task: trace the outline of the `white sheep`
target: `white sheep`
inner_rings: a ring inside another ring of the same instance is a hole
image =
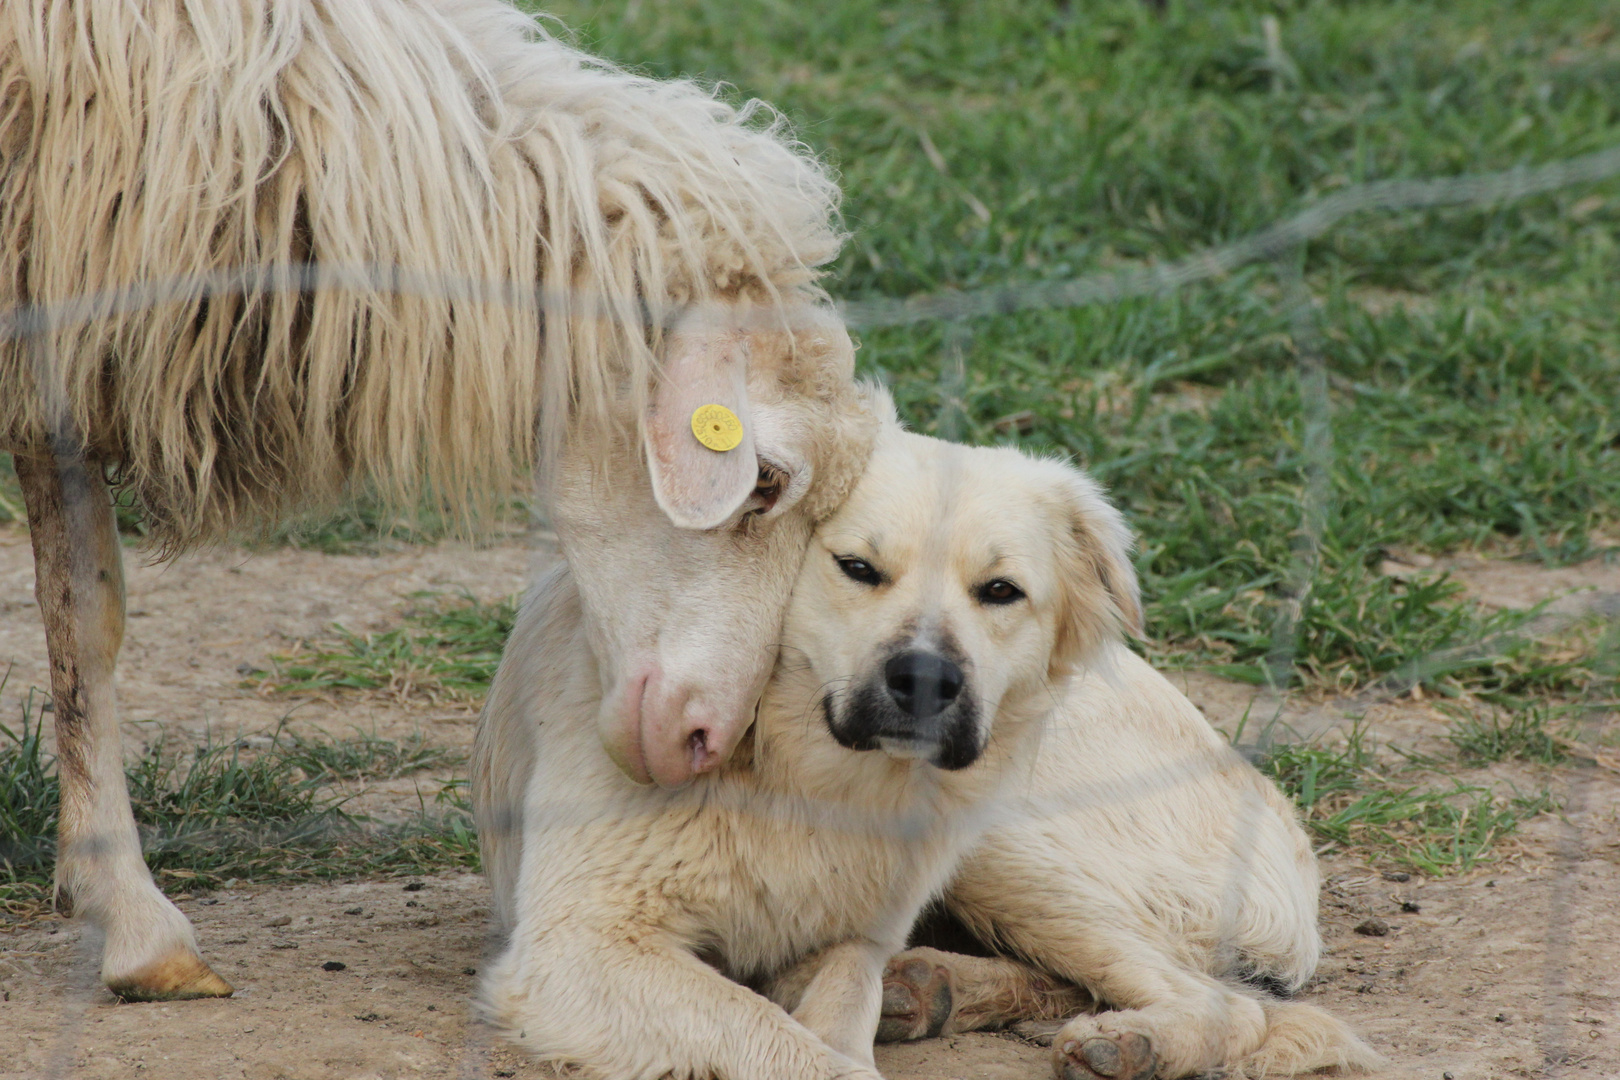
[[[814,281],[840,244],[835,187],[822,167],[759,107],[733,108],[692,83],[647,80],[579,53],[500,0],[7,0],[0,11],[0,448],[14,454],[29,517],[51,664],[62,800],[58,879],[79,912],[106,932],[102,979],[127,999],[226,995],[232,989],[201,961],[190,925],[154,886],[143,862],[123,780],[112,674],[124,624],[120,556],[105,475],[133,495],[163,554],[259,528],[367,484],[401,499],[425,492],[468,517],[513,489],[537,460],[585,597],[587,627],[603,664],[604,694],[622,719],[610,753],[672,784],[723,760],[748,716],[747,688],[760,686],[809,518],[833,505],[865,459],[870,423],[851,393],[852,346]],[[684,423],[697,402],[729,408],[743,429],[734,449],[705,449]],[[736,564],[758,567],[717,596],[701,593]],[[678,535],[650,551],[646,528]]]

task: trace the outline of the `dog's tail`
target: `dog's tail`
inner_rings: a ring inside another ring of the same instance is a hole
[[[1248,1078],[1272,1077],[1324,1072],[1343,1074],[1370,1072],[1388,1063],[1346,1024],[1318,1007],[1297,1002],[1270,1000],[1262,1002],[1267,1023],[1265,1040],[1258,1050],[1246,1058],[1234,1072]]]

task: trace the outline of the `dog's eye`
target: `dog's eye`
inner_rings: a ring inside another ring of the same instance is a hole
[[[979,587],[976,591],[976,597],[982,603],[1000,605],[1011,604],[1025,597],[1025,593],[1013,583],[1005,579],[995,579]]]
[[[835,556],[835,561],[844,574],[853,580],[869,586],[877,586],[883,583],[883,576],[877,569],[864,560],[851,556]]]

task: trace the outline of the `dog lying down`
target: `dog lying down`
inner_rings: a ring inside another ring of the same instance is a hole
[[[1257,1075],[1368,1067],[1379,1059],[1342,1024],[1320,1010],[1256,989],[1297,990],[1317,963],[1316,864],[1288,803],[1216,735],[1193,706],[1119,640],[1141,618],[1124,522],[1080,470],[1006,449],[967,448],[903,432],[889,412],[865,477],[841,510],[818,527],[794,590],[776,666],[750,734],[726,766],[676,791],[635,785],[605,755],[595,724],[602,693],[566,567],[540,584],[524,606],[480,725],[473,775],[481,838],[507,943],[482,980],[486,1016],[532,1053],[609,1077],[876,1078],[872,1042],[995,1027],[1022,1020],[1068,1021],[1053,1037],[1054,1069],[1065,1080],[1190,1076],[1220,1069]],[[1003,958],[904,948],[921,912],[932,898]]]

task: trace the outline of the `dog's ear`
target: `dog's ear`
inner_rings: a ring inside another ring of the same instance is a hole
[[[1079,469],[1060,465],[1063,474],[1059,502],[1060,513],[1057,563],[1060,589],[1058,633],[1053,654],[1053,672],[1070,670],[1108,640],[1117,639],[1123,631],[1139,637],[1143,631],[1143,617],[1138,582],[1130,559],[1133,537],[1124,520],[1097,483]]]
[[[711,529],[726,523],[755,489],[759,468],[747,384],[748,338],[741,329],[710,316],[690,315],[669,330],[664,339],[664,363],[644,419],[644,443],[656,502],[678,528]],[[701,441],[697,428],[700,419],[704,430]]]

